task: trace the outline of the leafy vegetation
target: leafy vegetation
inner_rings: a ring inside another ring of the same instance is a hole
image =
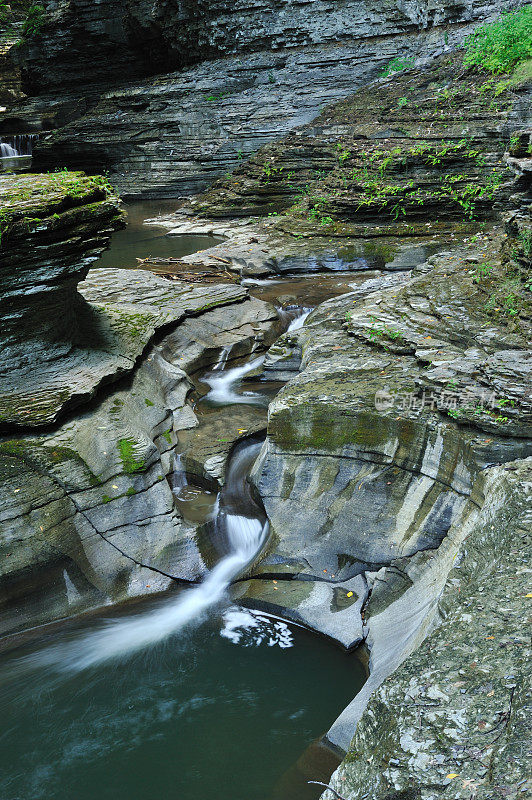
[[[522,62],[532,58],[532,6],[526,6],[520,10],[503,14],[497,22],[485,24],[476,29],[465,41],[466,53],[464,63],[468,66],[476,66],[495,74],[507,73]]]
[[[22,26],[22,38],[25,39],[35,38],[41,34],[41,30],[46,22],[45,11],[44,6],[40,4],[36,4],[29,7],[28,14]]]
[[[403,57],[399,56],[390,60],[390,61],[381,74],[382,77],[388,77],[394,73],[409,69],[413,67],[415,63],[415,57]]]

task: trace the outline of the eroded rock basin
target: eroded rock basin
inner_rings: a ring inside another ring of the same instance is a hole
[[[192,800],[206,795],[226,800],[309,800],[320,796],[319,787],[308,786],[307,780],[325,780],[335,766],[334,758],[313,743],[362,684],[365,676],[362,665],[327,641],[281,621],[225,604],[211,612],[208,619],[146,651],[81,671],[76,668],[92,631],[127,620],[127,614],[71,625],[36,643],[3,655],[0,673],[4,726],[10,733],[0,755],[0,794],[4,797],[26,797],[41,800],[62,797],[92,800],[96,794],[106,800],[140,800],[153,796]],[[63,656],[53,669],[42,663],[50,650]],[[155,609],[153,599],[134,610],[133,614],[148,614]],[[13,672],[18,678],[6,688],[5,683]]]

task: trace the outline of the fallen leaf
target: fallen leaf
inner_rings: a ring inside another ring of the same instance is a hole
[[[492,697],[494,694],[494,690],[491,690],[491,691],[487,693],[488,698],[489,697]]]
[[[353,596],[353,592],[351,591],[350,590],[347,594],[347,597],[351,597]]]
[[[459,774],[457,773],[449,773],[445,778],[451,780],[459,776]]]

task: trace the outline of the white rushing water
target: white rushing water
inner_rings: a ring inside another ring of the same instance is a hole
[[[39,134],[20,134],[8,137],[9,141],[0,140],[0,158],[18,158],[32,155],[34,145],[39,139]]]
[[[0,142],[0,158],[12,158],[20,156],[15,148],[8,143]]]
[[[305,321],[313,309],[311,308],[305,308],[300,315],[293,319],[289,325],[287,330],[288,332],[293,331],[299,329],[303,327]]]
[[[194,621],[199,621],[206,610],[221,601],[230,583],[253,558],[259,550],[267,534],[268,523],[253,515],[255,511],[247,485],[247,474],[260,449],[260,442],[244,444],[229,462],[226,484],[219,496],[220,509],[216,521],[216,530],[225,543],[227,553],[199,584],[181,592],[177,598],[163,601],[157,608],[123,619],[112,619],[99,628],[64,644],[49,647],[30,657],[26,666],[31,668],[44,666],[60,672],[74,672],[89,668],[109,660],[126,656],[159,643]],[[182,485],[186,479],[179,457],[176,457],[176,481]]]
[[[241,366],[231,368],[226,370],[219,368],[209,375],[202,379],[212,388],[203,399],[219,405],[236,404],[252,404],[256,403],[261,404],[264,402],[262,396],[251,392],[240,394],[237,391],[243,378],[247,375],[255,370],[263,363],[265,356],[261,356]]]

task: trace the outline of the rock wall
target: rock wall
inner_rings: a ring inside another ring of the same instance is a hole
[[[440,26],[477,21],[499,11],[498,3],[480,0],[433,2],[423,3],[416,0],[381,0],[377,4],[364,0],[339,0],[332,5],[324,0],[251,0],[238,0],[229,7],[223,0],[127,0],[118,9],[115,0],[50,0],[46,4],[46,23],[39,36],[25,43],[21,56],[27,88],[31,93],[61,89],[76,84],[120,82],[126,73],[128,77],[166,71],[224,55],[286,50],[340,43],[346,40],[391,36],[421,31]]]
[[[523,797],[530,789],[529,770],[530,746],[527,730],[531,699],[529,638],[522,626],[530,596],[526,576],[530,570],[530,502],[532,461],[528,459],[488,469],[481,478],[484,505],[478,518],[453,528],[439,550],[432,556],[399,601],[385,609],[368,606],[371,654],[371,677],[362,691],[336,722],[328,736],[345,748],[356,724],[356,733],[348,748],[347,756],[330,783],[347,800],[352,800],[369,791],[373,798],[412,797],[426,800],[442,793],[453,798]],[[397,637],[398,617],[409,631],[410,637]],[[332,800],[333,792],[325,792],[323,800]]]
[[[246,289],[232,284],[197,286],[163,279],[143,271],[95,269],[78,288],[109,342],[114,340],[117,369],[110,377],[114,385],[99,389],[94,401],[56,424],[43,427],[42,406],[28,377],[21,383],[27,397],[15,432],[0,437],[0,548],[1,554],[0,631],[3,635],[77,613],[198,579],[204,572],[212,554],[200,544],[196,526],[185,521],[175,507],[170,480],[180,434],[199,425],[186,399],[193,385],[183,367],[191,373],[216,361],[223,348],[236,343],[242,355],[250,351],[259,335],[266,346],[275,338],[278,319],[273,307],[248,297]],[[101,377],[100,363],[88,347],[78,350],[76,363],[64,356],[56,361],[56,369],[63,381],[63,394],[77,384],[95,389]],[[196,472],[216,487],[216,479],[208,470],[208,459],[224,460],[233,439],[241,434],[227,431],[222,446],[214,438],[196,449]],[[38,373],[41,389],[47,374],[41,367]],[[204,342],[204,328],[210,330],[210,342]],[[38,433],[28,433],[30,426],[42,428]],[[155,342],[154,330],[161,330]]]
[[[500,10],[498,2],[468,2],[424,3],[383,0],[378,4],[353,0],[338,2],[261,2],[228,8],[223,4],[129,2],[120,6],[120,14],[111,0],[97,4],[84,0],[47,3],[47,27],[18,53],[28,91],[41,96],[9,109],[0,121],[0,128],[7,133],[25,130],[53,131],[42,139],[35,151],[35,167],[41,171],[61,165],[96,173],[109,169],[114,184],[123,196],[136,197],[182,196],[205,188],[267,142],[280,138],[287,130],[310,121],[322,107],[377,76],[393,57],[433,57],[459,44],[469,30]],[[179,73],[166,71],[180,65]],[[520,2],[510,0],[509,8]]]

